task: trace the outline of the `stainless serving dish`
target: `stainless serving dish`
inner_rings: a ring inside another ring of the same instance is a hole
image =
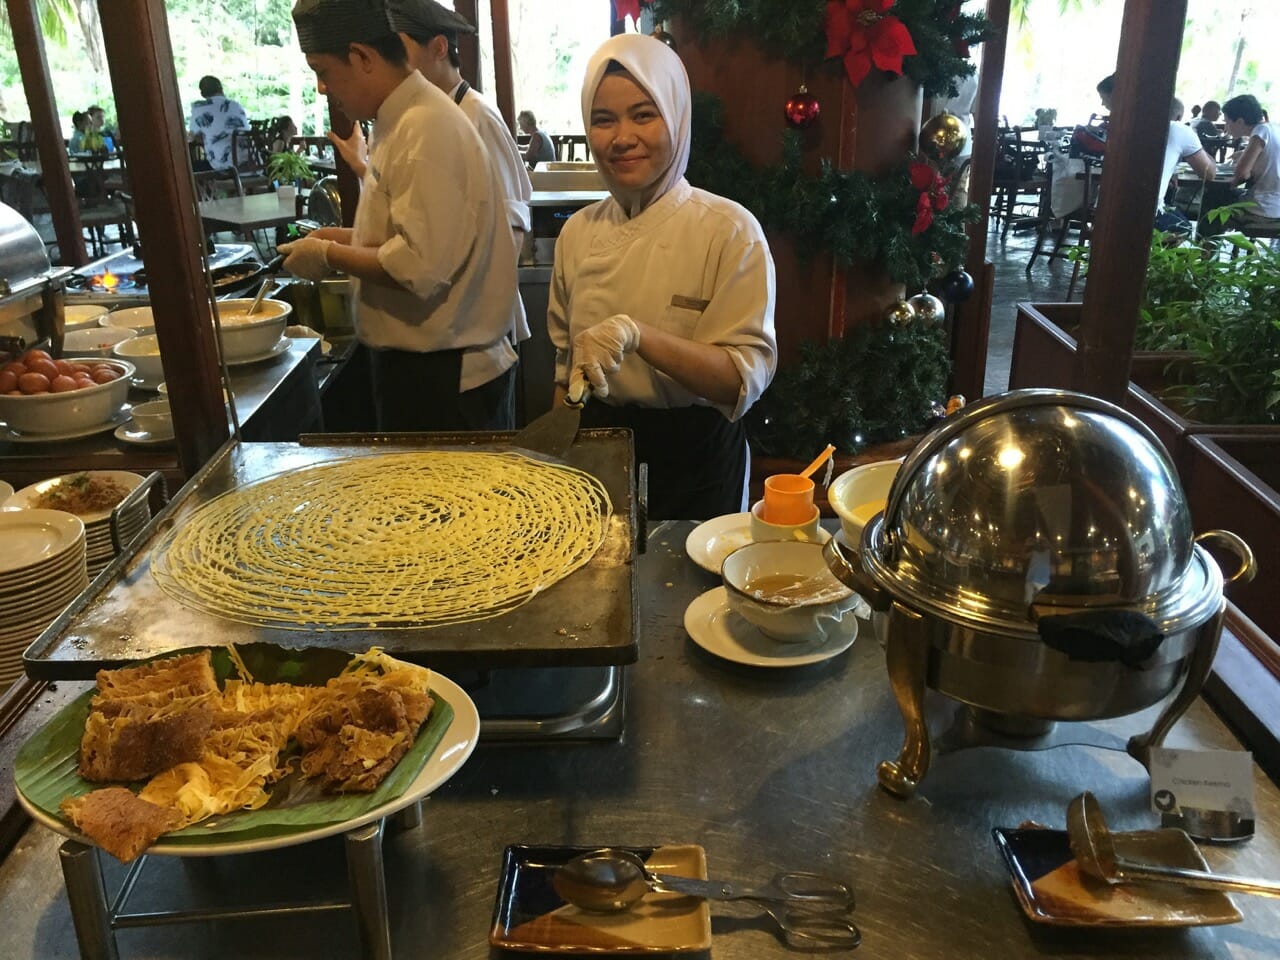
[[[971,721],[1011,738],[1042,738],[1056,721],[1081,721],[1127,715],[1153,705],[1178,690],[1147,733],[1129,739],[1128,751],[1143,763],[1200,691],[1216,651],[1225,606],[1223,574],[1198,540],[1215,539],[1241,559],[1230,581],[1252,578],[1255,567],[1249,547],[1234,534],[1215,530],[1194,538],[1187,504],[1171,460],[1151,430],[1123,409],[1092,397],[1063,391],[1025,390],[985,399],[943,422],[914,448],[897,475],[884,511],[867,524],[857,550],[832,539],[825,551],[830,569],[888,617],[886,648],[889,677],[906,725],[906,739],[897,759],[880,764],[879,782],[895,795],[910,796],[928,770],[933,749],[924,714],[925,689],[933,689],[967,706]]]
[[[15,344],[20,340],[26,347],[46,339],[60,349],[64,323],[64,284],[72,269],[51,266],[45,246],[35,228],[14,209],[0,202],[0,336]]]

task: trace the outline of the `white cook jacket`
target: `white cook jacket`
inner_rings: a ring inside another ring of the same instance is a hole
[[[491,174],[485,149],[471,123],[446,95],[414,71],[386,99],[378,110],[374,136],[353,228],[353,245],[378,247],[378,260],[396,284],[356,281],[356,316],[359,339],[371,347],[423,352],[463,348],[460,392],[485,384],[508,369],[517,359],[507,336],[517,296],[515,262],[503,200]]]
[[[548,331],[556,350],[556,380],[567,384],[573,337],[617,312],[685,339],[726,348],[743,381],[735,404],[726,406],[702,399],[634,354],[627,355],[619,371],[609,376],[610,393],[606,402],[666,409],[694,405],[716,406],[729,420],[738,420],[770,383],[776,366],[774,265],[761,226],[747,210],[732,201],[690,186],[684,179],[633,219],[628,219],[612,197],[578,211],[565,224],[556,244],[548,313]]]

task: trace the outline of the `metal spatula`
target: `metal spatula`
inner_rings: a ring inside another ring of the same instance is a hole
[[[572,402],[566,394],[562,402],[554,404],[552,409],[538,417],[520,430],[511,441],[514,446],[545,454],[560,459],[573,443],[579,428],[581,411],[589,394],[588,390],[578,402]]]

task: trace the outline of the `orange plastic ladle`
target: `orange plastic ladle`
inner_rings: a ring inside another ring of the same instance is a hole
[[[835,448],[833,444],[828,444],[824,450],[798,475],[807,479],[828,460],[834,452]]]

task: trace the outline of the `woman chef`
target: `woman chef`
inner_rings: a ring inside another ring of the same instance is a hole
[[[590,390],[581,425],[630,427],[635,433],[636,461],[649,464],[649,516],[656,518],[699,519],[743,510],[749,460],[742,417],[771,381],[777,359],[774,326],[775,279],[772,259],[759,222],[739,204],[693,187],[683,178],[690,151],[690,86],[677,53],[661,42],[636,33],[612,37],[591,57],[582,94],[582,109],[593,158],[612,196],[580,211],[567,221],[557,241],[548,315],[549,334],[557,349],[557,402],[565,389],[574,401]]]

